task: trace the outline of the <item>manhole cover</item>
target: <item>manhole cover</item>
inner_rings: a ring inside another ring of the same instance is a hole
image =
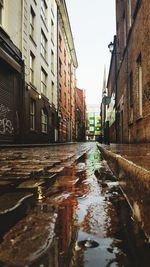
[[[98,246],[99,246],[98,242],[97,242],[93,240],[88,239],[86,240],[82,240],[77,243],[80,248],[94,248]]]

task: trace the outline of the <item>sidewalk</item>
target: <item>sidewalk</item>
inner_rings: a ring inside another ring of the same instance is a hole
[[[103,157],[107,162],[113,172],[116,176],[119,182],[121,188],[133,212],[133,217],[140,225],[144,231],[148,241],[150,242],[150,182],[150,144],[121,144],[101,145],[98,144],[99,149],[101,152]]]

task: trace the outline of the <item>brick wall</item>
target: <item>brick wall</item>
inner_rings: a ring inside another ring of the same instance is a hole
[[[148,0],[135,1],[131,1],[131,27],[128,26],[129,18],[129,12],[128,7],[126,1],[117,0],[116,3],[116,11],[117,33],[117,49],[119,53],[118,66],[118,95],[117,99],[118,115],[118,134],[120,142],[150,142],[150,1]],[[131,72],[133,79],[133,106],[130,105],[130,97],[131,91],[130,76]],[[140,98],[139,87],[140,82],[139,73],[142,73],[141,77],[142,81],[141,94],[141,102],[140,102]],[[125,29],[124,20],[125,19],[127,23]],[[124,37],[126,34],[126,43],[125,45]],[[142,109],[140,112],[140,104],[141,103]],[[126,29],[126,33],[123,31]]]

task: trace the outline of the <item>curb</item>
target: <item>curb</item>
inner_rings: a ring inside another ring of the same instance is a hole
[[[143,230],[147,239],[149,243],[150,241],[150,214],[149,210],[150,206],[150,197],[149,199],[150,191],[150,171],[147,170],[126,159],[119,155],[107,150],[99,145],[98,146],[98,147],[102,155],[102,156],[107,162],[110,168],[117,178],[119,182],[120,186],[121,189],[126,199],[130,206],[133,213],[133,218],[140,226]]]

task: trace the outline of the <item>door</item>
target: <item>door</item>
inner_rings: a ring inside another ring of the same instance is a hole
[[[14,75],[10,68],[5,64],[1,62],[0,63],[0,141],[1,143],[6,142],[13,142],[14,140],[14,127],[15,129],[14,120],[14,109],[15,111],[14,104]]]

